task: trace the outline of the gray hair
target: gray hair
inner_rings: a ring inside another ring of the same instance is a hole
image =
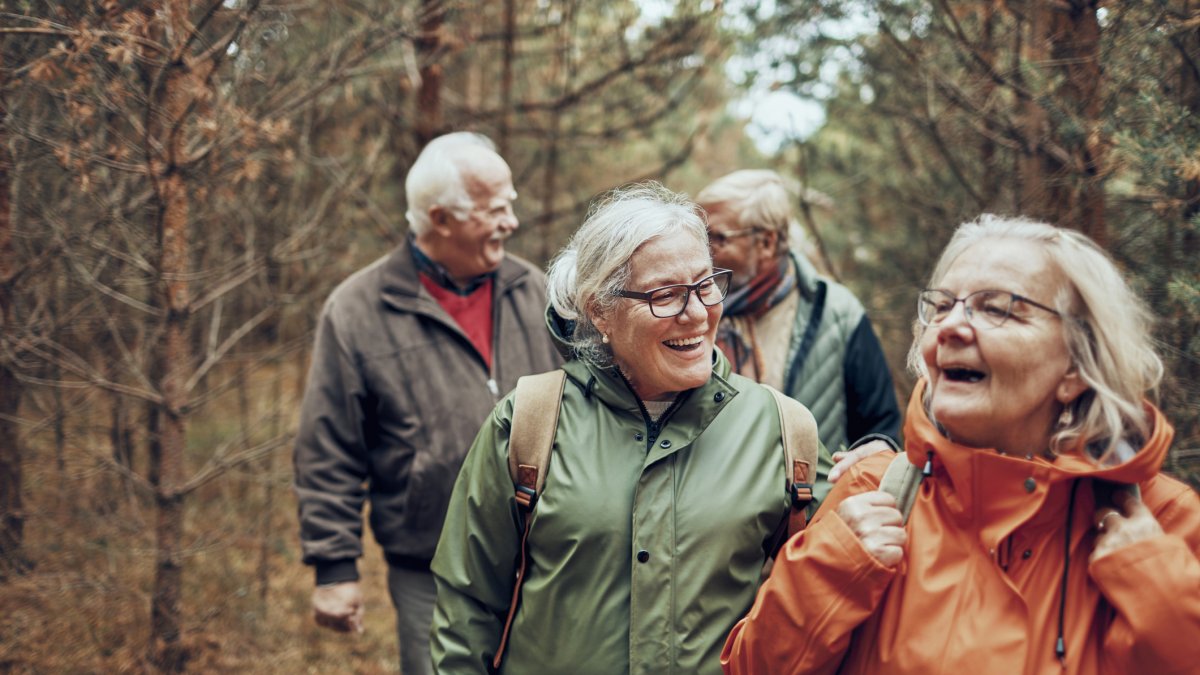
[[[792,197],[796,190],[795,186],[788,185],[783,177],[771,170],[739,170],[723,176],[701,190],[696,199],[697,203],[711,205],[722,204],[737,215],[739,224],[744,227],[757,226],[780,233],[780,241],[786,242],[790,223]]]
[[[1074,418],[1070,424],[1056,429],[1051,439],[1051,450],[1061,451],[1082,438],[1095,460],[1104,462],[1127,435],[1146,440],[1151,430],[1142,402],[1145,396],[1154,394],[1163,374],[1162,362],[1154,349],[1151,334],[1152,316],[1125,281],[1110,256],[1088,237],[1078,232],[1021,217],[1004,217],[986,214],[959,227],[943,252],[930,278],[930,287],[935,287],[960,255],[972,245],[988,239],[1007,239],[1023,241],[1042,247],[1069,283],[1052,303],[1063,316],[1064,335],[1073,364],[1089,389],[1069,405]],[[907,358],[910,370],[919,376],[928,376],[918,345],[925,328],[914,322],[915,338]]]
[[[432,140],[424,147],[407,174],[405,185],[408,207],[405,216],[414,234],[421,235],[431,228],[428,212],[431,207],[440,206],[452,212],[456,218],[465,218],[472,208],[472,202],[463,183],[459,164],[466,153],[481,150],[495,154],[496,146],[487,136],[473,132],[455,132],[440,136]]]
[[[691,235],[707,247],[706,224],[697,206],[684,195],[671,191],[654,181],[613,190],[592,206],[583,224],[549,266],[547,283],[550,303],[559,316],[575,323],[574,332],[567,340],[578,358],[602,367],[611,363],[611,353],[593,322],[593,317],[606,315],[616,307],[618,297],[612,294],[627,283],[631,275],[630,260],[638,249],[652,239],[681,232]]]

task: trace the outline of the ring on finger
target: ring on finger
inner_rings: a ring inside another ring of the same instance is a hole
[[[1097,531],[1102,532],[1106,532],[1106,522],[1110,517],[1118,515],[1116,511],[1108,511],[1105,515],[1101,517],[1096,526]]]

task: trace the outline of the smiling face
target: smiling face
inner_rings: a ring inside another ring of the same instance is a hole
[[[1063,331],[1062,318],[1017,301],[1008,319],[999,327],[978,328],[967,321],[962,303],[957,303],[943,322],[924,328],[918,342],[928,374],[929,411],[953,441],[972,446],[1001,449],[1012,454],[1039,454],[1046,450],[1061,408],[1086,389],[1072,364]],[[933,286],[961,299],[974,291],[994,289],[1012,292],[1050,306],[1066,281],[1044,250],[1028,242],[1008,239],[991,239],[969,246],[949,267],[944,277]]]
[[[438,205],[430,209],[430,219],[433,224],[432,235],[419,240],[427,254],[442,265],[456,281],[463,281],[496,270],[504,258],[505,240],[517,230],[519,224],[511,206],[516,196],[509,167],[497,154],[483,151],[476,152],[459,160],[459,168],[463,186],[471,204],[471,210],[461,218],[450,209]]]
[[[705,307],[692,293],[683,313],[673,318],[656,318],[645,300],[621,298],[608,314],[592,319],[597,328],[608,337],[614,360],[629,380],[641,400],[669,400],[679,392],[703,385],[711,376],[714,339],[721,312],[721,304]],[[692,284],[711,274],[713,270],[705,244],[686,232],[680,231],[650,240],[638,249],[630,260],[631,276],[625,286],[626,290],[643,292],[671,284]]]

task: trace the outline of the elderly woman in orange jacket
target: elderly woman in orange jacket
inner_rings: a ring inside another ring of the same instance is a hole
[[[787,544],[749,614],[731,632],[721,657],[726,673],[1157,673],[1199,673],[1200,665],[1200,500],[1192,489],[1160,472],[1174,429],[1145,397],[1161,379],[1162,364],[1151,348],[1147,314],[1104,252],[1082,234],[1031,221],[984,216],[959,228],[936,266],[929,289],[921,293],[910,365],[921,377],[908,407],[904,431],[907,459],[925,472],[906,525],[891,496],[876,490],[889,460],[881,455],[860,461],[842,476],[808,529]]]

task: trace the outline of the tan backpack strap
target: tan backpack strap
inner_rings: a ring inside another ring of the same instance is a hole
[[[897,507],[902,514],[904,523],[906,524],[921,483],[923,476],[923,470],[910,462],[906,453],[902,452],[893,458],[885,472],[878,489],[889,494],[896,499]]]
[[[517,500],[525,509],[529,509],[545,483],[545,470],[549,463],[549,459],[556,430],[562,395],[566,378],[565,370],[556,370],[519,378],[515,389],[514,406],[508,453],[510,475],[517,490]]]
[[[807,526],[807,508],[814,498],[813,485],[816,477],[819,443],[816,423],[812,414],[804,405],[769,386],[763,385],[773,396],[778,407],[788,474],[786,487],[792,501],[787,534],[789,538]]]
[[[493,669],[499,669],[520,598],[520,591],[527,571],[527,543],[533,511],[544,483],[556,431],[566,377],[565,371],[559,370],[518,378],[513,401],[513,413],[508,452],[509,468],[515,491],[515,498],[523,513],[523,530],[520,543],[520,555],[509,608],[498,647],[493,659]]]

